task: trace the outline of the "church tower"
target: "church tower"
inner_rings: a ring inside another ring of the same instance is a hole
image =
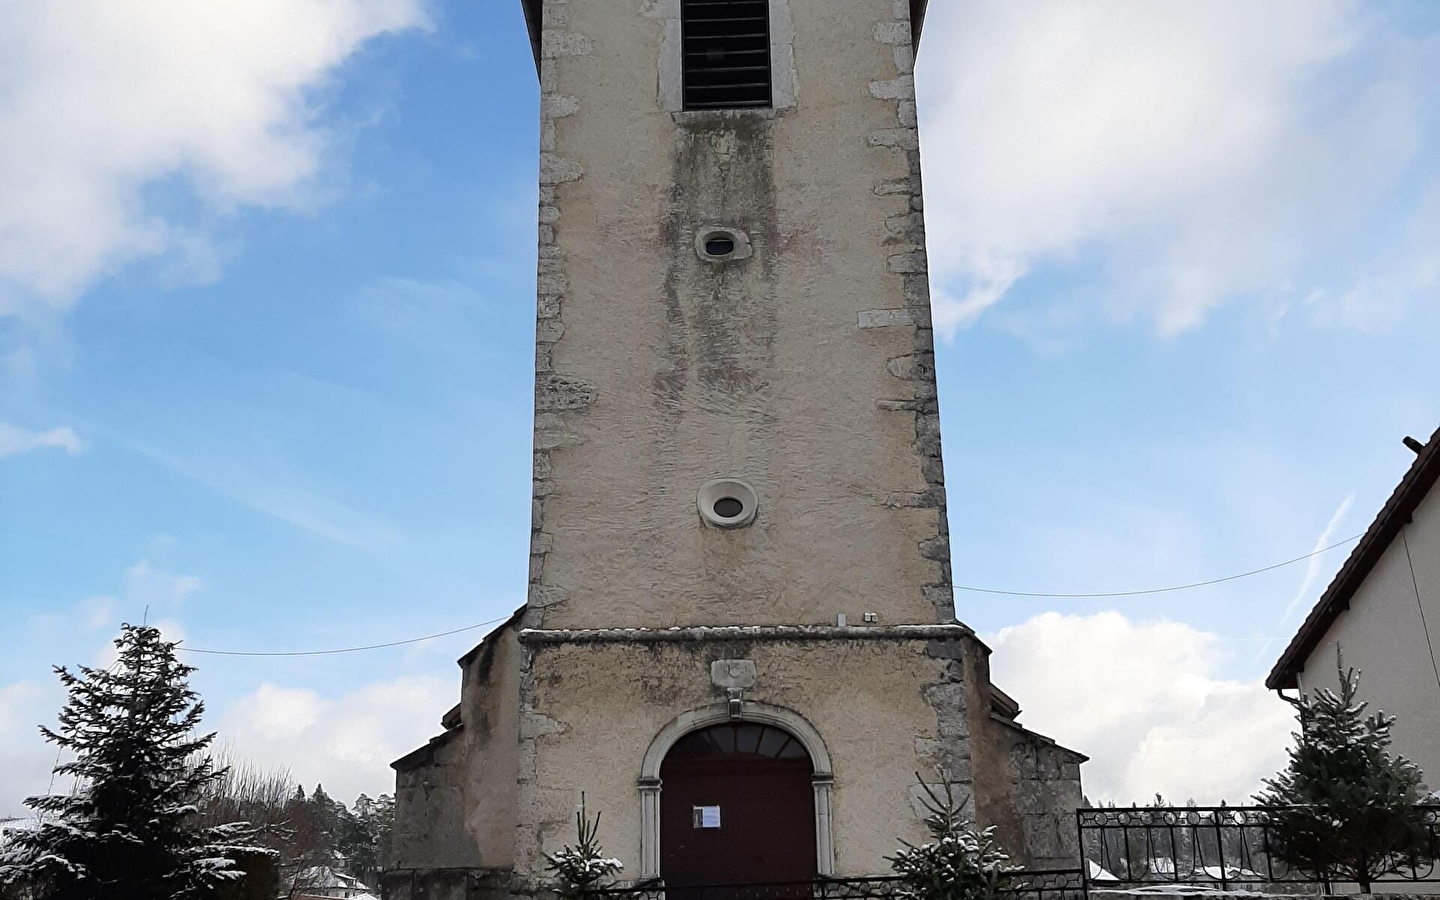
[[[545,855],[572,839],[577,802],[604,815],[600,838],[629,881],[663,879],[667,888],[879,874],[901,840],[922,840],[914,773],[950,772],[1015,857],[1036,867],[1078,864],[1073,827],[1082,757],[1018,726],[1018,705],[989,683],[987,648],[955,618],[929,301],[913,69],[925,0],[523,0],[541,85],[533,510],[527,604],[462,660],[462,697],[430,744],[397,761],[397,817],[387,899],[470,898],[529,891],[542,879]]]

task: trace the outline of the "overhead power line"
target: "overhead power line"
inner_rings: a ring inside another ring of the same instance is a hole
[[[1350,537],[1300,556],[1260,568],[1223,577],[1203,581],[1151,589],[1104,592],[1076,593],[1059,593],[1018,591],[955,585],[954,590],[989,594],[1026,597],[1075,599],[1124,597],[1157,594],[1181,591],[1223,583],[1264,573],[1303,561],[1358,540],[1364,534],[1357,534]]]
[[[252,651],[190,648],[182,646],[175,647],[178,651],[199,654],[233,656],[264,657],[291,657],[329,655],[359,652],[393,647],[423,642],[470,631],[505,621],[511,616],[505,616],[444,632],[408,639],[362,646],[329,649],[286,651]]]
[[[1140,590],[1080,593],[1053,593],[1005,590],[959,585],[954,586],[954,590],[999,595],[1044,598],[1066,598],[1073,599],[1125,597],[1175,592],[1223,583],[1260,574],[1306,560],[1359,539],[1362,535],[1358,534],[1309,553],[1264,567],[1215,579],[1166,587]],[[504,616],[456,629],[409,639],[353,647],[307,650],[232,650],[177,647],[178,651],[197,654],[250,657],[298,657],[343,654],[374,650],[419,643],[466,632],[505,621],[510,616]]]

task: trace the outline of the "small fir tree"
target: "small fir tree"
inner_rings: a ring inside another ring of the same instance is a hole
[[[605,857],[597,837],[600,817],[598,812],[593,821],[588,818],[583,791],[580,806],[576,813],[577,841],[575,845],[566,845],[554,855],[546,854],[547,869],[551,873],[551,884],[562,898],[577,898],[601,886],[599,882],[624,869],[617,859]]]
[[[36,900],[201,900],[244,875],[234,859],[272,855],[251,841],[251,829],[244,822],[198,827],[191,821],[208,788],[223,775],[204,753],[214,735],[195,736],[205,708],[186,681],[193,668],[177,662],[172,644],[151,627],[125,625],[116,643],[120,659],[109,669],[55,670],[70,694],[55,731],[42,726],[41,733],[75,758],[54,768],[57,775],[75,777],[76,787],[70,795],[29,798],[25,804],[40,815],[36,827],[16,833],[0,859],[0,883]]]
[[[1418,807],[1421,773],[1413,763],[1387,753],[1394,717],[1380,712],[1366,716],[1367,703],[1357,700],[1359,677],[1354,669],[1338,668],[1340,692],[1322,689],[1296,699],[1285,698],[1296,708],[1300,727],[1285,770],[1264,782],[1269,789],[1255,796],[1258,803],[1273,808],[1272,853],[1284,862],[1327,880],[1355,881],[1366,894],[1373,880],[1426,854],[1428,836]]]
[[[927,813],[925,823],[933,840],[918,846],[902,841],[906,848],[888,859],[902,880],[899,896],[908,900],[993,900],[999,895],[1008,874],[1016,869],[1008,865],[1009,857],[993,839],[994,827],[976,832],[964,817],[965,799],[959,798],[949,773],[942,769],[940,790],[935,789],[915,775],[926,795],[922,800]]]

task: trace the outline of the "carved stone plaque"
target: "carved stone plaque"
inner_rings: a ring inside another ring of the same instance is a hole
[[[720,688],[730,689],[734,688],[747,689],[754,686],[756,679],[756,666],[752,660],[744,659],[721,659],[711,663],[711,673],[712,683]]]

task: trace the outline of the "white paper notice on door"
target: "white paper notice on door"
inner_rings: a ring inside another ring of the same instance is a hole
[[[721,828],[720,806],[693,806],[693,828]]]

